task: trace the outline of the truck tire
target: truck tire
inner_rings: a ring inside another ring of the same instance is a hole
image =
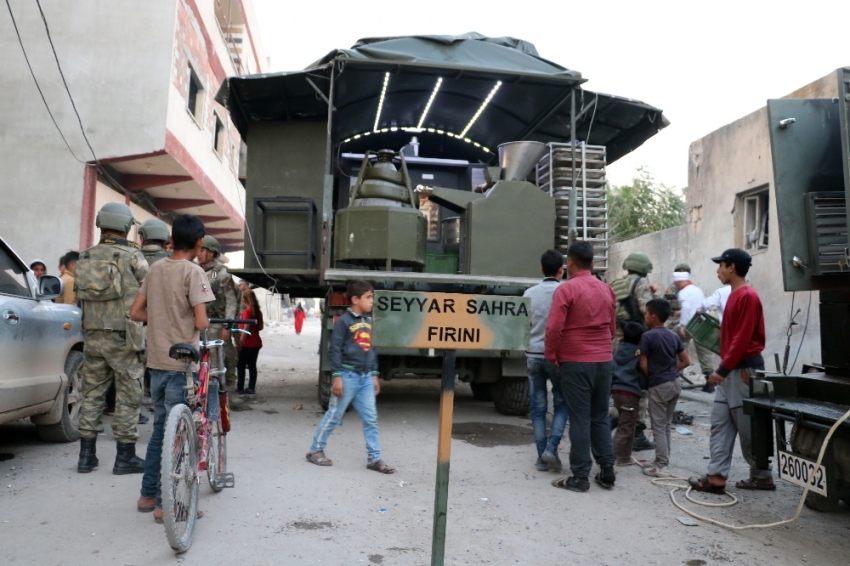
[[[37,425],[37,432],[42,440],[50,442],[73,442],[81,438],[78,429],[80,412],[82,401],[82,392],[80,372],[84,357],[82,352],[72,350],[67,356],[65,364],[65,373],[68,377],[68,382],[62,397],[62,416],[59,423],[48,425]]]
[[[522,416],[528,413],[529,405],[529,383],[527,378],[511,378],[503,377],[497,383],[493,384],[491,389],[493,401],[497,410],[500,414],[512,416]]]
[[[472,391],[473,396],[476,400],[483,401],[493,401],[492,390],[493,384],[489,383],[470,383],[470,387]]]
[[[327,411],[329,404],[331,394],[332,382],[333,381],[331,373],[329,372],[320,371],[318,386],[318,397],[319,403],[322,408],[322,410]]]
[[[815,493],[810,493],[807,494],[805,502],[805,506],[816,511],[827,513],[833,513],[838,511],[840,506],[839,499],[831,499]]]

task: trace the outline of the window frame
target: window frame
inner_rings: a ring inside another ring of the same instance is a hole
[[[226,143],[227,139],[227,131],[226,122],[221,117],[217,110],[213,112],[214,117],[213,134],[213,151],[220,159],[224,160],[224,151],[227,145]]]
[[[737,194],[737,207],[739,219],[737,234],[738,245],[752,255],[762,253],[769,249],[770,239],[770,187],[766,185],[753,190]]]
[[[186,105],[185,107],[187,112],[193,119],[199,128],[203,128],[203,118],[205,110],[205,95],[206,89],[204,84],[192,63],[188,61],[187,66],[188,76]],[[190,106],[192,96],[192,90],[193,84],[195,88],[194,104],[195,108],[194,112]]]

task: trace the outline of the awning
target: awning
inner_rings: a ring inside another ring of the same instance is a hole
[[[333,104],[332,141],[336,150],[355,153],[378,148],[401,148],[415,135],[419,139],[421,155],[493,162],[498,144],[523,139],[547,142],[569,142],[571,97],[575,96],[577,120],[575,138],[593,145],[607,145],[609,163],[632,151],[669,123],[659,109],[638,101],[583,90],[580,85],[585,82],[580,73],[540,58],[531,43],[511,38],[487,38],[475,33],[462,36],[418,36],[362,40],[350,49],[333,51],[304,71],[228,78],[216,98],[227,107],[244,140],[248,137],[248,123],[256,121],[327,121],[329,102]]]

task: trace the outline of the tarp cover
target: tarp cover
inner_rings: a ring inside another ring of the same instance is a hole
[[[577,122],[576,138],[592,145],[607,145],[609,163],[630,152],[668,124],[661,110],[638,101],[586,91],[579,86],[585,82],[580,73],[541,58],[532,43],[509,37],[489,38],[475,32],[457,36],[416,36],[361,39],[350,49],[334,50],[303,71],[232,77],[222,85],[216,99],[227,107],[243,138],[247,138],[251,121],[328,121],[328,102],[333,103],[332,140],[335,150],[362,154],[366,149],[401,148],[416,134],[420,143],[420,156],[493,162],[498,144],[525,139],[546,142],[570,142],[570,96],[576,96],[576,112],[588,109]]]

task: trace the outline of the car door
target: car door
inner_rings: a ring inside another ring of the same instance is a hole
[[[65,349],[60,309],[50,301],[38,301],[35,297],[35,287],[27,269],[17,256],[0,239],[0,413],[11,411],[54,399],[59,390],[64,363]]]

